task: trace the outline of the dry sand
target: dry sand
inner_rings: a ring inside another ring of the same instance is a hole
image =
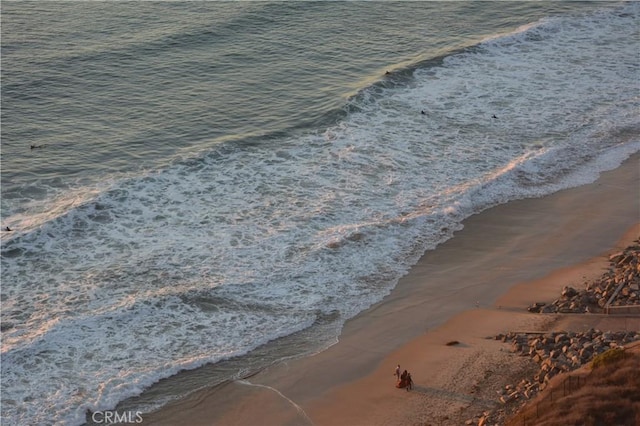
[[[607,330],[607,318],[599,315],[566,317],[528,313],[525,308],[533,302],[555,300],[564,285],[582,286],[586,278],[598,276],[607,265],[605,255],[625,246],[640,235],[640,155],[634,155],[616,170],[604,173],[597,182],[537,199],[522,200],[495,207],[465,220],[463,229],[450,240],[425,255],[387,298],[346,323],[338,344],[317,355],[276,365],[248,379],[200,391],[144,417],[144,424],[269,426],[274,425],[458,425],[497,404],[496,390],[519,377],[530,364],[510,353],[504,343],[486,338],[502,332],[601,326]],[[410,392],[395,388],[394,370],[397,363],[412,373],[416,388]],[[640,329],[639,320],[627,320],[625,327]],[[445,343],[456,340],[460,343],[451,347]]]

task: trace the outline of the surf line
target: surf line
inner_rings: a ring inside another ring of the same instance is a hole
[[[246,380],[237,380],[238,383],[250,386],[260,387],[268,389],[278,394],[279,396],[288,401],[291,405],[295,407],[298,412],[308,421],[310,425],[314,424],[312,420],[306,414],[302,408],[293,401],[276,389],[270,386],[259,384],[255,384],[250,382]]]

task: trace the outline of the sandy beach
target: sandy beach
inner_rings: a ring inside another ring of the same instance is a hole
[[[636,154],[615,170],[606,172],[594,183],[541,198],[516,201],[495,207],[467,219],[462,230],[435,250],[427,252],[384,300],[347,322],[337,344],[316,355],[276,365],[247,379],[200,391],[144,416],[144,424],[163,425],[411,425],[415,424],[458,425],[482,411],[497,405],[496,390],[527,368],[527,360],[515,357],[501,343],[486,337],[509,331],[560,329],[573,320],[572,327],[607,326],[607,317],[599,315],[572,317],[528,313],[525,308],[534,302],[555,300],[565,284],[581,287],[588,278],[600,275],[607,264],[606,255],[624,247],[640,236],[640,155]],[[415,385],[411,392],[395,388],[394,368],[397,364],[411,372]],[[640,330],[640,323],[631,322],[627,326]],[[460,343],[449,347],[445,343],[456,340]]]

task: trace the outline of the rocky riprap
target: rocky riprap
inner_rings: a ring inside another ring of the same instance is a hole
[[[523,379],[519,383],[506,385],[499,393],[498,398],[504,407],[480,413],[473,419],[466,420],[466,424],[482,426],[499,424],[505,417],[510,403],[521,405],[546,388],[551,378],[559,374],[572,371],[592,361],[594,357],[610,349],[623,346],[629,343],[640,340],[640,331],[628,331],[614,332],[591,329],[585,332],[564,331],[544,333],[511,333],[495,336],[496,340],[511,344],[511,351],[516,354],[530,357],[537,365],[535,374],[531,377]],[[609,256],[609,268],[598,279],[585,283],[585,287],[582,291],[566,285],[562,290],[560,298],[551,303],[535,303],[528,307],[528,311],[536,313],[602,313],[609,307],[631,306],[640,307],[640,240],[636,240],[633,244],[622,251]]]
[[[621,252],[609,256],[609,268],[601,277],[591,282],[586,282],[583,291],[568,286],[564,287],[561,293],[561,297],[550,304],[540,303],[535,303],[528,307],[529,312],[551,313],[581,313],[590,312],[595,313],[602,312],[611,298],[615,295],[609,306],[627,306],[640,305],[640,240],[636,240],[635,243]]]
[[[507,387],[500,399],[503,403],[523,397],[528,399],[536,392],[544,389],[551,378],[557,374],[574,370],[588,363],[596,356],[610,349],[620,347],[640,339],[640,331],[624,331],[614,332],[591,329],[585,332],[559,331],[542,334],[510,333],[494,337],[506,343],[511,343],[511,351],[519,355],[531,357],[540,367],[539,372],[530,380],[524,380],[516,386]]]
[[[497,335],[494,339],[511,344],[511,351],[517,355],[530,357],[539,366],[539,370],[533,377],[525,378],[515,385],[511,384],[507,385],[500,391],[499,400],[503,405],[515,401],[521,403],[530,399],[547,386],[551,378],[559,374],[572,371],[592,361],[594,357],[610,349],[620,347],[632,342],[640,341],[640,331],[628,331],[614,332],[591,329],[585,332],[562,331],[543,333],[510,333]],[[504,410],[482,412],[474,419],[469,419],[465,424],[472,425],[483,425],[496,424],[497,420],[504,417]]]

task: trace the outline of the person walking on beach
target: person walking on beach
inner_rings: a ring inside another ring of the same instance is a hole
[[[398,364],[395,370],[395,373],[394,373],[397,378],[397,380],[400,380],[401,373],[400,364]]]
[[[410,373],[407,373],[406,380],[406,390],[408,391],[412,389],[413,381],[412,383],[412,378]]]

